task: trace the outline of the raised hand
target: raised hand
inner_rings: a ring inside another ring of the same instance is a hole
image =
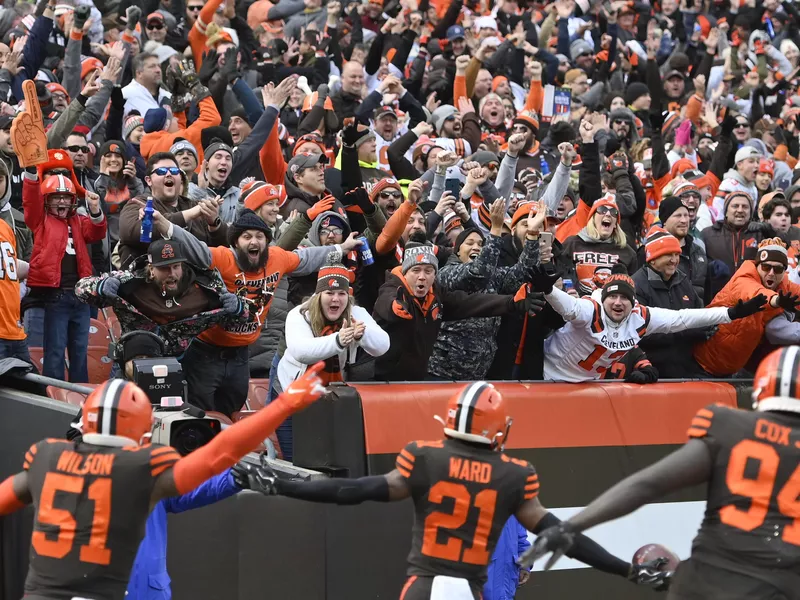
[[[46,162],[48,158],[47,147],[47,140],[43,125],[41,108],[38,100],[34,81],[29,79],[24,81],[22,85],[25,101],[25,109],[16,116],[12,123],[10,134],[12,145],[22,167],[30,167]]]
[[[568,142],[566,142],[559,144],[558,149],[561,156],[561,161],[565,166],[570,167],[577,156],[577,152],[574,147],[574,145]]]
[[[511,135],[508,140],[508,153],[513,157],[517,156],[523,148],[525,144],[525,135],[517,133]]]
[[[454,166],[459,160],[459,156],[454,152],[450,151],[446,151],[438,154],[436,158],[436,162],[438,166],[442,167],[447,168]]]
[[[457,107],[461,116],[463,116],[469,113],[475,113],[474,103],[469,99],[462,96],[458,98],[458,105]]]
[[[498,236],[502,233],[502,229],[504,224],[506,215],[505,204],[505,199],[499,198],[491,204],[489,213],[490,215],[491,231],[492,235]]]
[[[324,362],[320,361],[307,369],[305,373],[286,387],[285,391],[275,401],[287,403],[295,412],[311,404],[327,392],[318,373],[324,368]]]
[[[409,184],[406,199],[415,205],[419,204],[420,200],[421,200],[428,185],[428,182],[418,179],[413,181]]]

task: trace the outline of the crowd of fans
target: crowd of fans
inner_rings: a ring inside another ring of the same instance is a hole
[[[243,407],[250,378],[269,378],[271,398],[320,359],[326,382],[480,379],[541,379],[573,382],[614,378],[642,384],[665,378],[725,377],[746,374],[770,346],[800,343],[798,254],[800,250],[797,117],[800,112],[800,16],[793,2],[562,0],[541,4],[515,0],[367,0],[254,0],[73,1],[75,5],[43,1],[36,6],[21,2],[0,9],[0,223],[3,274],[0,356],[29,360],[28,347],[43,347],[43,375],[86,382],[89,322],[100,308],[112,308],[124,333],[151,331],[163,340],[159,353],[180,358],[193,404],[230,415]],[[152,242],[141,235],[148,205],[153,208]],[[291,433],[282,431],[283,455],[291,457]]]

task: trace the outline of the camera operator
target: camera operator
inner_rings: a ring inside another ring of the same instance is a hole
[[[99,308],[111,306],[118,317],[123,334],[137,330],[156,331],[165,343],[167,356],[177,356],[184,352],[193,338],[218,323],[234,323],[247,319],[247,308],[239,297],[227,290],[217,270],[204,269],[188,263],[181,241],[158,239],[149,244],[147,255],[136,258],[127,271],[116,271],[100,276],[85,277],[76,284],[76,295],[81,301]]]

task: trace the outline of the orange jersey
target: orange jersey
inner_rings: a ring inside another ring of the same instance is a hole
[[[217,325],[202,333],[199,337],[204,342],[218,346],[231,347],[248,346],[256,341],[262,329],[274,292],[283,276],[297,268],[300,262],[299,255],[274,246],[269,247],[267,264],[258,273],[244,272],[238,266],[233,250],[228,247],[218,247],[210,248],[212,259],[212,268],[218,269],[229,291],[244,296],[250,300],[249,307],[250,315],[246,323]]]
[[[26,335],[20,321],[20,287],[17,266],[16,237],[12,229],[5,221],[0,219],[0,303],[4,308],[0,313],[0,339],[17,341],[25,339]]]

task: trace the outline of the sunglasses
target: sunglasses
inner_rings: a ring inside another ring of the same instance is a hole
[[[65,176],[63,177],[71,178],[72,174],[70,170],[66,169],[52,169],[45,172],[45,176],[60,175]]]
[[[71,145],[66,147],[69,152],[76,153],[81,152],[85,154],[89,154],[90,150],[89,146],[81,145]]]
[[[608,214],[613,217],[618,217],[619,213],[618,209],[607,206],[599,206],[596,211],[598,214],[603,215]]]
[[[202,5],[195,5],[191,6],[187,6],[187,10],[189,11],[196,12],[201,10],[202,9]]]
[[[152,170],[149,174],[155,174],[159,176],[165,176],[169,173],[170,175],[177,176],[181,174],[181,169],[177,167],[159,167]]]
[[[746,123],[736,123],[735,129],[736,128],[745,128],[749,127],[749,123],[745,122]]]
[[[781,265],[768,265],[763,263],[758,266],[766,273],[773,271],[777,275],[783,274],[787,268]]]
[[[399,192],[386,191],[382,191],[379,195],[381,199],[398,199],[402,198],[402,194]]]
[[[147,24],[147,26],[146,26],[148,30],[161,30],[164,28],[163,24],[159,23],[154,23],[152,24]]]
[[[629,125],[628,121],[624,119],[614,119],[612,123],[612,124],[621,125]]]

